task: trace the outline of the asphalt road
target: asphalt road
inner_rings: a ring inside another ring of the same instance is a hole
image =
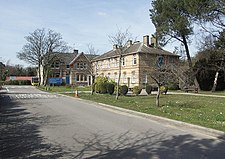
[[[7,93],[0,94],[0,158],[69,158],[91,158],[104,159],[108,158],[113,159],[121,158],[130,159],[220,159],[225,159],[225,141],[213,137],[188,128],[174,126],[142,117],[119,111],[106,108],[95,103],[83,101],[75,98],[46,93],[40,91],[31,86],[7,86]]]

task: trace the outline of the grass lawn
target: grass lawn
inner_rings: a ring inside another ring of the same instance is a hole
[[[115,106],[133,110],[149,114],[151,114],[181,121],[215,129],[225,131],[225,98],[207,97],[196,96],[178,95],[166,94],[168,95],[161,95],[160,99],[160,103],[161,107],[155,107],[155,95],[145,96],[120,96],[118,100],[115,100],[115,95],[101,94],[96,94],[92,95],[85,93],[80,93],[80,98],[107,104]]]
[[[61,92],[59,93],[67,92],[71,92],[76,90],[77,88],[79,92],[80,91],[91,91],[91,87],[89,86],[84,86],[86,87],[82,86],[77,87],[63,86],[53,86],[47,87],[50,89],[46,90],[46,87],[42,86],[41,86],[37,88],[39,88],[39,89],[44,91],[51,92]]]

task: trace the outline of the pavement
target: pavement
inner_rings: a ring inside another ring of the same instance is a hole
[[[0,118],[5,120],[0,120],[0,158],[91,158],[95,158],[99,159],[108,158],[151,159],[191,159],[189,158],[198,159],[224,159],[225,154],[225,150],[224,132],[214,131],[210,133],[210,129],[198,128],[194,125],[188,125],[185,123],[155,116],[124,109],[112,106],[67,96],[43,92],[33,87],[19,87],[8,86],[8,93],[0,95],[0,107],[1,109]]]

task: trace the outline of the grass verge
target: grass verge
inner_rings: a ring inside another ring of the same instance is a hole
[[[145,113],[164,117],[185,122],[194,124],[223,131],[225,132],[225,98],[205,97],[199,96],[175,95],[170,94],[166,95],[162,95],[160,98],[160,103],[161,107],[155,107],[155,95],[145,96],[120,96],[118,100],[116,100],[114,95],[102,94],[96,94],[92,95],[85,93],[79,93],[80,98],[97,102],[111,105],[123,108]]]

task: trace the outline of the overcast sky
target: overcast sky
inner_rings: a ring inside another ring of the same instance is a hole
[[[72,47],[79,50],[79,52],[83,52],[87,51],[87,44],[91,43],[95,49],[98,49],[100,54],[110,50],[113,47],[109,40],[108,36],[116,33],[118,27],[124,29],[130,27],[129,31],[139,40],[142,41],[143,35],[152,35],[155,31],[154,25],[151,22],[149,15],[149,9],[151,5],[151,0],[0,0],[0,56],[5,63],[9,59],[11,64],[21,64],[25,66],[29,66],[24,62],[19,60],[16,56],[17,52],[21,51],[22,47],[26,42],[24,38],[26,36],[30,33],[39,28],[51,29],[62,34],[63,40],[69,44]],[[167,47],[167,51],[172,51],[174,47]]]

